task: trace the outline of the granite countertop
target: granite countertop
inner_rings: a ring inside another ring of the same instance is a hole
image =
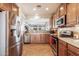
[[[79,39],[74,38],[70,38],[58,37],[59,39],[72,45],[78,48],[79,48]]]

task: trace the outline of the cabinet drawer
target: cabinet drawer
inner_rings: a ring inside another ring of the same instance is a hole
[[[68,45],[68,50],[74,53],[75,55],[79,56],[79,48],[77,48],[69,44]]]

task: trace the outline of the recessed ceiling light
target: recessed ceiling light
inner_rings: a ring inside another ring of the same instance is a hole
[[[59,9],[62,10],[64,8],[62,7]]]
[[[50,8],[46,8],[47,12],[49,9]]]
[[[33,8],[34,11],[36,11],[36,8]]]

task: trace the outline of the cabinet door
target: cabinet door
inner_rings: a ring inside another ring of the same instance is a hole
[[[59,39],[59,43],[58,50],[59,51],[58,54],[60,56],[66,56],[67,54],[67,49],[66,51],[67,46],[66,48],[66,43],[60,40]]]
[[[12,4],[8,3],[0,3],[0,9],[8,11],[11,11],[11,8]]]
[[[68,50],[67,53],[68,56],[77,56],[75,54]]]
[[[67,5],[67,26],[74,26],[76,23],[76,13],[77,9],[76,8],[76,4],[72,3],[68,4]]]
[[[55,19],[56,15],[54,13],[53,18],[53,28],[55,28],[55,21],[56,17]]]
[[[58,8],[55,14],[56,14],[56,19],[60,18],[59,17],[59,8]]]
[[[31,43],[35,43],[36,41],[36,39],[35,34],[31,34]]]
[[[66,15],[66,4],[61,4],[60,8],[59,9],[59,15],[60,17],[64,15]]]
[[[77,3],[77,24],[79,24],[79,3]]]
[[[50,35],[49,34],[45,34],[45,41],[47,44],[50,38]]]
[[[36,34],[35,38],[36,36],[36,43],[41,43],[40,38],[40,34]]]
[[[15,13],[13,14],[19,15],[19,9],[17,5],[13,3],[12,6],[12,11]]]
[[[72,45],[68,44],[68,56],[79,56],[79,48],[76,47]]]
[[[40,43],[40,34],[31,34],[31,43]]]
[[[41,43],[45,43],[45,34],[40,34],[40,41]]]

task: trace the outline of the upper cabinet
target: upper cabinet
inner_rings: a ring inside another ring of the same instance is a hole
[[[53,22],[52,22],[55,29],[55,24],[56,22],[55,21],[59,18],[65,15],[66,15],[66,26],[68,27],[72,26],[72,27],[76,25],[77,24],[79,24],[79,3],[64,3],[60,5],[57,9],[57,10],[53,15]]]
[[[59,17],[59,8],[58,8],[55,14],[57,16],[54,18],[58,19]]]
[[[0,9],[8,11],[11,11],[11,6],[13,6],[9,3],[0,3]]]
[[[55,25],[56,20],[59,18],[59,7],[53,15],[53,28],[56,28]]]
[[[69,4],[67,4],[67,20],[66,18],[67,22],[67,26],[72,26],[76,25],[77,21],[76,22],[77,12],[76,14],[77,11],[77,7],[76,9],[77,4],[71,3]]]
[[[66,15],[66,4],[61,4],[59,8],[59,15],[60,17],[64,15]]]
[[[4,11],[10,11],[16,14],[17,15],[19,15],[19,8],[16,4],[12,3],[0,3],[0,9]]]
[[[77,9],[77,13],[76,11],[77,15],[77,24],[79,24],[79,3],[76,4],[77,6],[76,5]]]
[[[16,4],[12,4],[12,12],[13,10],[14,14],[19,15],[19,9],[17,5]]]

